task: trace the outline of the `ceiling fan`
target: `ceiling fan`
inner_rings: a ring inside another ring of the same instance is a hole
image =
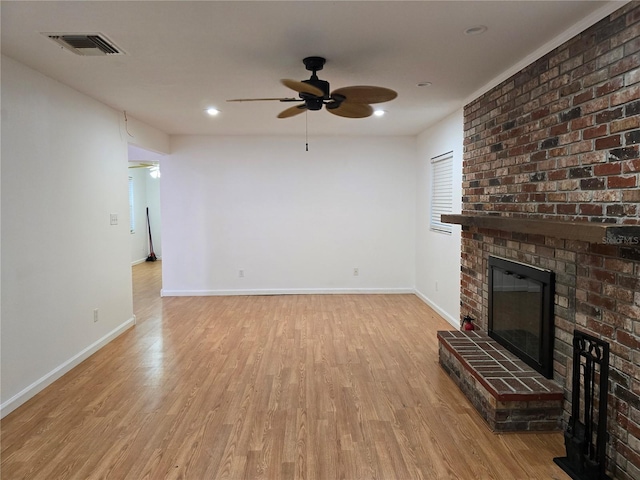
[[[149,173],[151,177],[155,179],[160,178],[161,174],[160,171],[160,167],[158,162],[154,162],[148,163],[144,162],[140,162],[128,166],[129,169],[133,169],[142,168],[149,169]]]
[[[129,169],[144,168],[151,168],[159,166],[156,164],[158,163],[147,163],[141,162],[143,163],[136,163],[128,166]]]
[[[324,106],[332,114],[348,118],[364,118],[372,115],[373,109],[370,104],[387,102],[397,97],[397,93],[393,90],[384,87],[368,86],[357,86],[343,87],[330,92],[329,82],[318,78],[317,71],[322,70],[326,61],[325,58],[314,56],[302,59],[306,69],[312,72],[310,79],[301,81],[282,79],[280,83],[299,93],[299,98],[262,98],[236,99],[226,100],[230,102],[257,101],[304,102],[288,108],[278,114],[278,118],[288,118],[309,110],[319,110]]]

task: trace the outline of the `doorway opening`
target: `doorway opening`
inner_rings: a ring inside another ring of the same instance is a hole
[[[156,258],[161,259],[162,255],[162,236],[160,202],[161,160],[163,155],[130,144],[128,149],[129,161],[128,170],[131,242],[131,264],[135,265],[146,261],[153,252]]]

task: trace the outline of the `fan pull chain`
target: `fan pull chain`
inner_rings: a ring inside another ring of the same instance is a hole
[[[305,151],[309,152],[308,151],[308,110],[306,110],[305,113]]]

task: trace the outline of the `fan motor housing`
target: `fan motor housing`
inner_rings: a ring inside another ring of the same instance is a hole
[[[311,79],[307,80],[303,80],[302,82],[313,86],[323,91],[323,99],[329,99],[330,86],[329,82],[312,77]]]

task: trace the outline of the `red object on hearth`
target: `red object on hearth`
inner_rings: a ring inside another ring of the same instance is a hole
[[[473,320],[470,316],[466,316],[463,318],[462,325],[462,329],[466,331],[470,331],[475,330],[475,325],[473,324]]]

